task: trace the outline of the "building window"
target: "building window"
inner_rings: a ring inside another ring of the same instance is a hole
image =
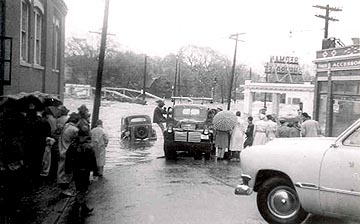
[[[34,30],[34,64],[41,65],[42,61],[41,59],[42,57],[42,34],[43,24],[43,15],[39,8],[35,8],[34,13],[34,19],[35,23]]]
[[[22,1],[21,6],[21,36],[20,43],[21,47],[20,50],[20,56],[22,61],[28,62],[29,60],[29,25],[30,7],[30,3],[27,1]]]
[[[53,69],[55,70],[59,70],[60,68],[60,21],[58,18],[54,17],[53,22]]]

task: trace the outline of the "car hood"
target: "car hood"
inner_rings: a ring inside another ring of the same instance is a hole
[[[270,148],[274,150],[282,150],[284,149],[289,151],[290,150],[307,150],[322,149],[327,149],[331,144],[335,142],[336,138],[332,137],[305,137],[301,138],[276,138],[265,145],[263,145],[263,147]]]
[[[247,148],[243,151],[250,151],[250,150],[254,153],[258,153],[265,154],[274,153],[286,156],[290,155],[299,154],[309,154],[318,153],[322,154],[326,150],[335,142],[336,138],[328,137],[311,137],[307,138],[276,138],[264,145],[258,145]]]
[[[276,170],[284,172],[291,177],[296,176],[296,180],[316,179],[315,176],[317,175],[320,168],[321,160],[325,152],[330,148],[331,144],[335,143],[336,138],[324,137],[314,137],[310,138],[278,138],[271,141],[264,145],[260,145],[248,147],[241,152],[241,166],[244,173],[254,175],[257,170]],[[310,166],[312,170],[311,175],[307,172],[298,172],[301,170],[307,170]]]

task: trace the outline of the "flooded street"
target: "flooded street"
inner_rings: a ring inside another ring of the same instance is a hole
[[[88,204],[95,209],[93,214],[84,220],[77,220],[71,211],[59,223],[87,223],[91,224],[104,223],[185,223],[191,224],[224,223],[255,224],[266,223],[260,215],[256,205],[256,193],[249,196],[238,196],[234,195],[234,189],[240,180],[241,172],[240,163],[233,161],[195,160],[190,156],[180,155],[176,161],[168,161],[164,158],[163,145],[163,139],[159,126],[152,124],[157,133],[157,140],[137,142],[133,143],[120,139],[120,125],[122,116],[143,114],[152,117],[153,110],[156,106],[155,100],[149,100],[148,105],[143,105],[117,102],[103,101],[100,110],[100,117],[103,121],[110,140],[107,149],[104,177],[92,182],[88,197]],[[340,223],[344,224],[351,223],[343,220],[310,215],[305,223],[309,224],[326,223],[331,224]],[[74,113],[81,104],[85,104],[92,112],[92,100],[65,99],[64,104]],[[241,103],[232,105],[232,111],[241,110],[243,105]],[[171,102],[166,102],[166,107],[171,106]],[[262,105],[256,104],[255,110]],[[225,107],[225,105],[214,105],[219,106]]]
[[[158,141],[148,142],[150,141],[138,142],[132,145],[127,141],[121,141],[120,136],[120,121],[123,116],[137,114],[145,114],[152,117],[153,110],[156,105],[153,101],[153,105],[145,105],[108,101],[102,101],[99,118],[104,121],[104,127],[109,137],[109,144],[107,148],[106,161],[105,169],[110,169],[117,166],[122,166],[131,165],[138,162],[142,162],[150,160],[153,158],[163,155],[162,146],[161,147],[162,136],[158,134]],[[91,114],[93,107],[93,100],[83,100],[66,98],[63,103],[68,107],[71,112],[76,110],[81,104],[85,104],[89,109]],[[154,129],[160,134],[160,129],[154,124]]]

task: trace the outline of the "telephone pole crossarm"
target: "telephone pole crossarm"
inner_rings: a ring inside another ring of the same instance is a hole
[[[329,20],[330,21],[340,21],[337,19],[332,17],[328,17],[321,15],[314,15],[317,17]]]
[[[325,39],[329,38],[328,37],[328,31],[329,21],[339,21],[338,19],[330,17],[330,12],[332,11],[339,12],[337,11],[342,11],[342,9],[334,7],[331,7],[328,5],[325,6],[317,5],[312,6],[315,8],[319,8],[320,9],[325,10],[325,15],[314,15],[317,17],[321,18],[325,20],[324,38]]]

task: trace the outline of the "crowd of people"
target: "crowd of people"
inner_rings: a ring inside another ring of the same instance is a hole
[[[233,129],[229,131],[215,131],[215,145],[217,158],[221,160],[224,159],[240,161],[240,152],[245,148],[254,145],[263,145],[276,138],[314,137],[321,136],[321,133],[319,123],[311,118],[306,112],[300,114],[296,117],[290,118],[292,119],[281,117],[276,120],[275,116],[268,114],[266,115],[265,110],[260,110],[256,122],[252,116],[248,116],[246,122],[241,116],[241,111],[236,111],[237,120]]]
[[[93,210],[86,205],[85,197],[89,183],[91,171],[95,179],[102,177],[105,160],[105,148],[108,143],[108,138],[102,126],[102,121],[98,120],[96,126],[91,130],[89,121],[90,115],[89,110],[85,105],[81,105],[76,112],[69,114],[69,110],[64,105],[54,106],[41,106],[36,97],[28,96],[26,103],[20,110],[18,104],[8,104],[1,109],[0,116],[0,188],[0,209],[10,217],[16,215],[21,197],[27,192],[38,187],[46,181],[56,181],[61,190],[61,196],[74,196],[81,215],[87,215]],[[72,192],[70,184],[74,180],[76,192]]]
[[[260,109],[258,116],[255,120],[252,116],[248,116],[246,120],[243,119],[239,110],[235,112],[237,118],[234,126],[230,131],[215,130],[215,154],[216,158],[221,160],[225,159],[230,160],[240,161],[240,152],[245,148],[254,145],[263,145],[276,138],[314,137],[321,136],[319,123],[311,118],[306,112],[302,112],[302,103],[299,104],[298,116],[290,118],[281,117],[277,118],[275,115],[266,114],[266,109],[264,108]],[[165,104],[163,100],[159,100],[155,102],[159,105],[154,109],[153,122],[158,124],[161,130],[164,131],[165,127],[164,128],[166,110],[163,108]],[[209,109],[206,124],[211,125],[213,119],[216,114],[222,110],[220,107],[216,109]]]

